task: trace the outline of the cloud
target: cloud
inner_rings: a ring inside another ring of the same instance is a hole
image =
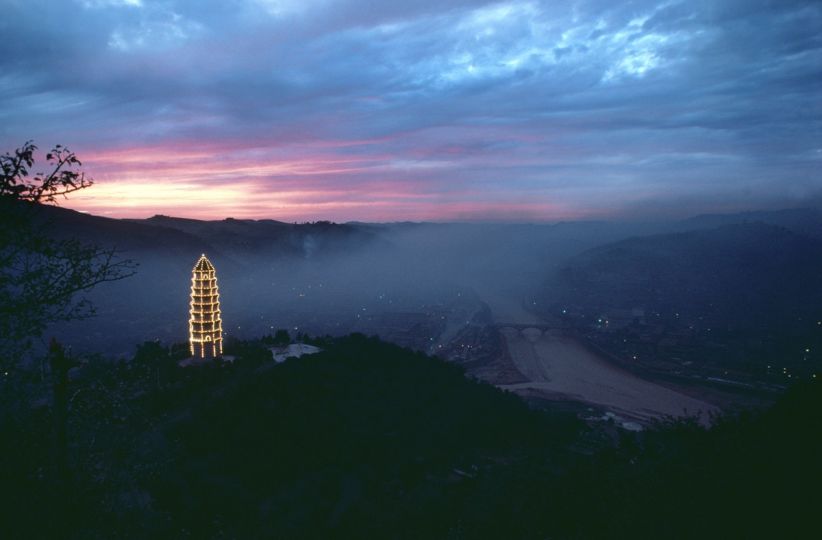
[[[6,151],[33,137],[42,147],[59,142],[72,147],[99,178],[97,204],[104,205],[103,183],[144,185],[198,182],[215,193],[210,206],[181,203],[180,214],[219,217],[231,207],[214,201],[241,201],[225,193],[294,193],[282,205],[242,204],[246,216],[277,217],[276,212],[315,220],[311,204],[337,219],[437,217],[444,219],[506,216],[550,220],[563,216],[631,213],[658,200],[661,208],[682,197],[729,206],[735,204],[771,206],[818,196],[821,115],[818,93],[822,55],[822,8],[815,2],[718,1],[558,2],[519,1],[503,2],[435,1],[405,2],[253,0],[241,1],[128,0],[44,2],[12,2],[0,24],[5,39],[0,60],[0,143]],[[155,213],[148,198],[129,215]],[[297,195],[328,193],[322,201]]]

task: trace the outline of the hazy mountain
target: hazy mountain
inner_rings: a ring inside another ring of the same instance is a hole
[[[560,303],[602,310],[641,307],[648,312],[677,312],[684,315],[711,317],[730,325],[776,324],[818,314],[822,303],[822,242],[776,226],[759,223],[747,223],[725,226],[713,229],[629,239],[592,249],[571,259],[560,272],[554,285]]]
[[[184,254],[188,258],[203,252],[216,253],[236,257],[255,257],[274,256],[309,257],[319,254],[360,247],[377,240],[377,236],[366,228],[354,225],[323,222],[300,224],[289,224],[272,220],[240,220],[229,218],[223,220],[207,221],[171,217],[159,215],[146,219],[114,219],[87,214],[54,206],[43,205],[34,209],[41,221],[59,235],[117,249],[126,252],[140,252]]]
[[[682,381],[728,379],[747,386],[766,384],[782,385],[799,378],[816,377],[822,368],[822,241],[772,225],[750,223],[723,226],[719,228],[630,239],[595,248],[573,258],[555,274],[545,292],[544,312],[561,318],[623,366],[649,374],[680,377]]]
[[[144,220],[131,220],[115,219],[87,214],[51,205],[35,205],[28,207],[41,226],[58,236],[73,239],[103,247],[112,247],[124,252],[147,251],[175,253],[181,250],[214,250],[213,246],[205,239],[178,229],[167,227],[162,224],[152,224]]]
[[[797,233],[822,239],[822,210],[813,208],[799,208],[770,211],[756,211],[727,214],[704,214],[679,222],[679,226],[685,229],[715,228],[724,225],[750,223],[762,223],[780,226]]]

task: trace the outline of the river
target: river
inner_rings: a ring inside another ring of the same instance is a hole
[[[560,330],[551,329],[554,324],[525,309],[521,303],[513,302],[503,296],[486,296],[485,300],[492,312],[496,324],[503,336],[512,362],[529,381],[515,384],[498,385],[502,388],[522,393],[538,393],[547,397],[571,399],[596,405],[625,418],[642,423],[666,416],[675,417],[697,415],[705,422],[710,414],[719,410],[715,406],[654,382],[643,379],[616,366]]]

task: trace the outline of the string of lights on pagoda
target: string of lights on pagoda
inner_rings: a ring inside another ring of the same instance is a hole
[[[192,271],[192,282],[190,306],[190,352],[194,357],[207,358],[219,357],[223,353],[221,312],[219,298],[219,293],[215,268],[204,253],[196,263]]]

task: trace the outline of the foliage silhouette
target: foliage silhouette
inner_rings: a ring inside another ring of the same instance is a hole
[[[101,283],[123,279],[134,273],[135,264],[129,260],[119,259],[113,249],[103,249],[59,236],[59,231],[51,230],[38,211],[38,204],[55,204],[58,198],[93,185],[80,169],[81,163],[74,153],[59,145],[45,156],[50,168],[48,172],[31,174],[37,147],[29,141],[14,152],[0,156],[0,272],[0,361],[8,370],[31,347],[32,340],[39,337],[50,323],[85,318],[94,314],[94,308],[88,299],[78,295]]]
[[[57,536],[64,538],[198,537],[353,538],[721,538],[796,537],[813,520],[822,449],[816,427],[822,424],[822,387],[811,383],[796,385],[771,410],[720,418],[709,431],[690,420],[664,422],[641,434],[624,433],[613,443],[604,442],[601,429],[583,426],[571,413],[532,410],[518,397],[466,377],[457,366],[360,335],[322,340],[324,352],[275,364],[262,342],[236,342],[236,361],[180,368],[163,347],[144,345],[131,363],[89,362],[70,382],[72,467],[79,483],[64,520],[38,520],[39,509],[54,504],[50,477],[39,469],[49,425],[41,409],[31,409],[13,423],[1,423],[0,450],[14,466],[0,469],[1,488],[16,495],[1,507],[10,537]],[[163,385],[155,385],[155,362],[164,362]]]

